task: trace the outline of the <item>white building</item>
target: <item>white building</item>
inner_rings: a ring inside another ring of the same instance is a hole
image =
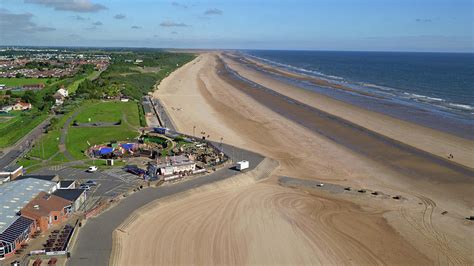
[[[68,91],[68,90],[64,88],[60,88],[56,93],[56,94],[60,95],[65,98],[69,96]]]
[[[178,175],[180,176],[185,175],[191,175],[196,169],[196,163],[192,160],[186,157],[187,156],[174,156],[169,158],[164,162],[149,167],[149,171],[153,172],[152,175],[159,175],[163,176]]]
[[[65,99],[69,96],[68,91],[68,90],[64,88],[60,88],[54,95],[55,100],[55,104],[57,105],[61,105],[63,104]]]

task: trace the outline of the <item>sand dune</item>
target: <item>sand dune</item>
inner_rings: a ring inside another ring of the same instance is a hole
[[[443,194],[443,187],[421,179],[411,180],[409,175],[405,175],[345,148],[272,111],[223,80],[216,71],[217,54],[202,54],[195,60],[173,73],[161,83],[154,95],[162,100],[178,130],[191,134],[195,125],[196,133],[205,132],[211,139],[218,140],[223,137],[225,142],[252,150],[278,161],[279,167],[266,179],[258,182],[243,175],[224,181],[226,185],[217,185],[154,203],[138,211],[139,218],[125,222],[118,232],[112,260],[113,265],[190,264],[422,264],[472,264],[472,223],[462,218],[473,207],[473,200],[465,186],[473,183],[442,184],[461,191],[461,195]],[[279,186],[277,179],[280,175],[319,180],[382,191],[387,194],[403,196],[403,200],[349,194],[332,194],[312,188],[292,188]],[[440,213],[445,209],[449,209],[447,216]]]

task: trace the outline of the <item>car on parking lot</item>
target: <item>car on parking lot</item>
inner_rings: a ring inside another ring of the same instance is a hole
[[[146,171],[137,167],[129,166],[131,167],[126,167],[125,170],[130,173],[136,175],[140,176],[144,176],[146,173]]]
[[[96,172],[98,169],[98,167],[96,166],[90,166],[87,171],[88,172]]]
[[[96,182],[92,180],[89,180],[87,181],[83,184],[90,186],[95,186],[98,184]]]
[[[90,186],[85,184],[82,184],[82,186],[81,184],[79,188],[81,189],[85,189],[83,190],[89,191],[90,190]]]

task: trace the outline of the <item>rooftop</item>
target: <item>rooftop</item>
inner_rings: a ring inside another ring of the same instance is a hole
[[[0,234],[0,247],[3,242],[10,243],[14,243],[20,235],[28,229],[34,221],[28,218],[20,216],[20,217],[13,222],[8,228],[1,233]]]
[[[72,185],[75,181],[73,180],[63,180],[59,182],[60,186],[60,188],[66,188]]]
[[[40,192],[38,195],[21,209],[22,215],[24,215],[23,212],[26,212],[37,217],[29,217],[31,218],[38,218],[46,216],[50,216],[49,215],[51,211],[57,211],[61,210],[67,206],[71,205],[71,201],[65,199],[54,195],[51,195],[45,192]]]
[[[180,156],[173,156],[163,162],[158,163],[157,166],[158,168],[162,168],[170,166],[176,166],[193,164],[195,163],[194,161],[190,159],[183,155],[178,155]]]
[[[36,196],[42,191],[53,192],[56,186],[55,182],[48,181],[31,178],[17,180],[5,183],[0,185],[0,234],[15,221],[19,217],[17,213]]]
[[[19,180],[32,178],[41,180],[46,181],[55,181],[55,179],[59,176],[55,175],[23,175],[25,176],[20,176],[15,179],[15,180]]]
[[[77,200],[84,192],[86,190],[80,189],[59,189],[61,190],[57,190],[52,194],[54,195],[70,201],[73,202]]]

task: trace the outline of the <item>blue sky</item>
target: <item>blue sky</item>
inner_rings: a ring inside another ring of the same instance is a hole
[[[110,0],[0,0],[0,45],[93,46],[159,47],[170,48],[206,48],[339,50],[406,51],[430,51],[473,52],[473,5],[471,0],[316,0],[309,1],[272,0],[213,0],[194,1]]]

